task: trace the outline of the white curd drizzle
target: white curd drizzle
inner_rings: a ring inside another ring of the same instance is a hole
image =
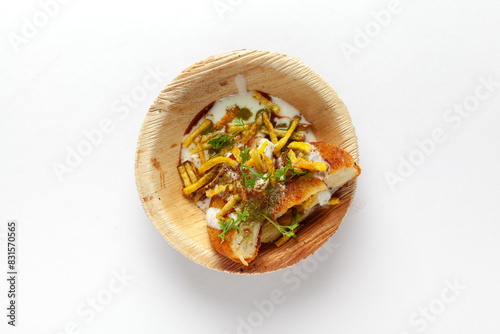
[[[207,209],[206,212],[206,217],[207,225],[211,227],[216,229],[220,229],[219,223],[219,219],[215,217],[220,211],[222,209],[220,209],[212,207]]]

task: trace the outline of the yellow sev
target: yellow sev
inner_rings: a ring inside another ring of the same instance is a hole
[[[195,183],[199,178],[198,174],[197,176],[196,167],[189,161],[184,164],[187,173],[192,183]]]
[[[267,169],[267,173],[270,175],[272,175],[275,173],[275,169],[274,164],[271,158],[270,158],[266,155],[262,155],[265,165]],[[277,181],[275,180],[277,179],[272,177],[270,178],[272,186],[273,185],[275,185]]]
[[[295,166],[296,162],[297,164],[297,159],[296,155],[294,151],[290,149],[287,154],[288,158],[292,164],[292,166]],[[303,172],[301,168],[295,167],[296,172],[300,173]]]
[[[265,150],[267,147],[267,145],[268,141],[264,141],[258,149],[259,150],[257,150],[259,154],[264,154]]]
[[[215,124],[215,128],[218,130],[222,129],[225,126],[234,119],[238,112],[239,112],[239,108],[235,105],[229,109],[226,109],[226,113],[222,118],[220,121]]]
[[[201,175],[202,174],[216,165],[223,163],[227,163],[228,164],[234,168],[236,167],[236,161],[227,157],[216,157],[209,160],[203,164],[199,167],[198,166],[198,171]]]
[[[297,158],[295,152],[293,150],[289,150],[287,156],[288,154],[288,159],[289,157],[291,164],[292,162],[292,165],[296,163],[297,162]]]
[[[312,146],[309,144],[303,142],[299,142],[295,141],[296,142],[290,142],[292,143],[288,144],[288,148],[298,150],[306,154],[310,154],[312,150]]]
[[[198,142],[197,144],[198,148],[198,151],[200,159],[201,164],[204,164],[206,162],[206,158],[202,144]]]
[[[238,163],[242,163],[242,159],[240,155],[241,152],[237,146],[236,145],[232,147],[231,151],[233,155],[237,161]]]
[[[200,188],[209,182],[216,176],[216,172],[211,172],[206,174],[202,177],[195,183],[189,186],[184,188],[183,191],[185,195],[188,195],[192,193]]]
[[[231,210],[234,206],[237,203],[241,200],[241,196],[239,195],[234,195],[224,206],[218,214],[216,214],[216,218],[223,216]]]
[[[245,145],[252,137],[254,137],[260,127],[261,127],[262,123],[262,116],[260,115],[258,116],[257,116],[255,120],[247,130],[244,134],[240,141],[242,143],[241,144]]]
[[[280,151],[286,144],[292,134],[297,126],[299,122],[299,120],[298,119],[294,119],[291,124],[284,137],[279,140],[275,146],[274,151],[275,154],[278,154]]]
[[[206,193],[206,197],[212,197],[226,190],[228,186],[227,184],[225,185],[218,185],[213,189],[207,190]]]
[[[262,173],[263,173],[266,171],[261,159],[261,155],[259,153],[256,149],[252,149],[249,153],[255,164],[255,166],[257,170],[257,172]]]
[[[254,91],[252,95],[252,97],[262,103],[270,109],[273,113],[278,114],[280,113],[280,107],[276,104],[269,100],[257,91]]]
[[[298,168],[307,169],[313,171],[327,171],[328,167],[327,163],[321,162],[311,162],[306,160],[301,157],[298,157],[295,163],[291,163],[294,168]]]
[[[304,133],[299,132],[295,132],[291,135],[290,139],[294,140],[295,141],[305,141],[306,137]],[[285,136],[286,132],[285,130],[274,129],[277,138],[281,138]],[[259,131],[260,132],[264,134],[269,134],[269,131],[264,127],[265,128],[260,128]]]
[[[272,143],[275,144],[278,142],[277,136],[276,135],[275,130],[273,126],[268,117],[267,112],[264,112],[262,113],[263,121],[267,129]]]
[[[238,163],[242,163],[242,159],[240,153],[242,152],[241,151],[236,145],[232,147],[231,151],[233,155]],[[267,146],[267,141],[265,141],[257,150],[257,151],[259,154],[263,154]],[[253,158],[251,158],[247,160],[246,164],[248,167],[252,167],[255,166],[255,162],[254,162]]]
[[[193,141],[197,136],[201,134],[205,129],[209,127],[212,123],[210,120],[204,120],[204,122],[189,134],[185,139],[183,143],[183,146],[187,148]]]
[[[184,166],[185,165],[180,165],[177,167],[180,175],[183,181],[185,187],[187,187],[191,185],[192,183],[190,179]]]

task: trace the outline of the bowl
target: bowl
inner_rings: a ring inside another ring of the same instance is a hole
[[[357,138],[346,106],[326,81],[298,59],[283,54],[260,50],[239,50],[211,56],[187,68],[172,80],[158,96],[148,111],[141,129],[136,152],[135,169],[136,182],[141,202],[149,218],[159,232],[176,250],[197,263],[211,269],[232,273],[250,274],[271,272],[291,266],[315,253],[337,230],[347,212],[353,198],[356,186],[356,180],[351,181],[340,190],[340,204],[316,211],[298,233],[296,239],[292,239],[279,248],[272,244],[262,244],[258,256],[247,266],[236,263],[220,255],[212,248],[207,232],[205,214],[188,198],[183,195],[181,179],[177,171],[180,145],[185,131],[194,116],[212,102],[222,97],[238,93],[234,80],[236,75],[241,74],[246,78],[248,89],[262,91],[285,100],[299,110],[313,126],[318,141],[330,142],[349,152],[357,163],[358,155]]]

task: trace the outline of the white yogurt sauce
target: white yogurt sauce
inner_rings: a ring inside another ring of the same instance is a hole
[[[252,114],[248,120],[244,120],[245,125],[255,122],[255,115],[260,109],[267,108],[253,97],[252,98],[253,91],[249,91],[245,93],[240,93],[222,98],[216,101],[210,111],[206,114],[205,118],[210,120],[215,124],[220,121],[227,111],[227,109],[235,105],[241,108],[246,108],[250,110]],[[282,125],[286,126],[279,129],[286,129],[295,116],[301,116],[300,124],[310,124],[300,112],[287,102],[276,97],[272,96],[272,101],[280,107],[279,117],[275,118],[276,125]],[[308,129],[304,132],[306,136],[306,141],[316,141],[316,137],[311,129]],[[199,124],[195,125],[193,128],[200,124],[202,120],[200,120]],[[261,136],[262,134],[258,133],[257,135]]]
[[[222,209],[211,207],[206,211],[206,217],[207,225],[211,227],[216,229],[220,229],[219,220],[216,216],[221,210]]]
[[[191,161],[197,167],[199,167],[201,165],[201,161],[198,153],[192,154],[190,153],[188,148],[182,147],[181,152],[181,163],[183,163],[187,161]]]
[[[313,148],[309,154],[308,153],[308,157],[309,161],[314,162],[321,162],[326,163],[326,162],[321,155],[317,149],[313,146]],[[328,166],[328,163],[327,164]]]
[[[269,183],[269,179],[265,180],[260,178],[256,178],[255,184],[253,189],[257,191],[260,191],[266,188],[267,184]],[[264,176],[265,177],[269,174],[265,173]]]
[[[299,121],[303,124],[310,124],[298,110],[291,105],[285,101],[279,98],[273,96],[272,101],[280,107],[280,111],[279,115],[280,117],[275,118],[276,124],[277,125],[285,124],[288,126],[293,117],[297,116],[301,116],[301,121]]]
[[[248,108],[252,112],[252,116],[247,120],[244,121],[245,124],[253,123],[255,119],[255,115],[258,110],[265,108],[265,106],[255,99],[252,96],[253,91],[249,91],[241,94],[240,93],[222,98],[216,101],[205,117],[210,120],[215,124],[222,119],[222,117],[227,113],[227,109],[235,105],[241,108]]]

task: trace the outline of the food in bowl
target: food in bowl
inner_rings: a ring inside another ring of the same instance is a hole
[[[308,216],[318,208],[341,203],[335,193],[348,182],[358,176],[361,170],[349,153],[329,143],[317,141],[313,132],[313,127],[298,110],[283,100],[260,91],[247,91],[244,76],[238,75],[235,80],[239,94],[223,97],[203,109],[192,121],[186,130],[181,147],[178,170],[184,185],[183,191],[206,215],[208,233],[212,246],[216,251],[234,261],[246,265],[256,257],[262,243],[274,243],[279,247],[296,235]]]

